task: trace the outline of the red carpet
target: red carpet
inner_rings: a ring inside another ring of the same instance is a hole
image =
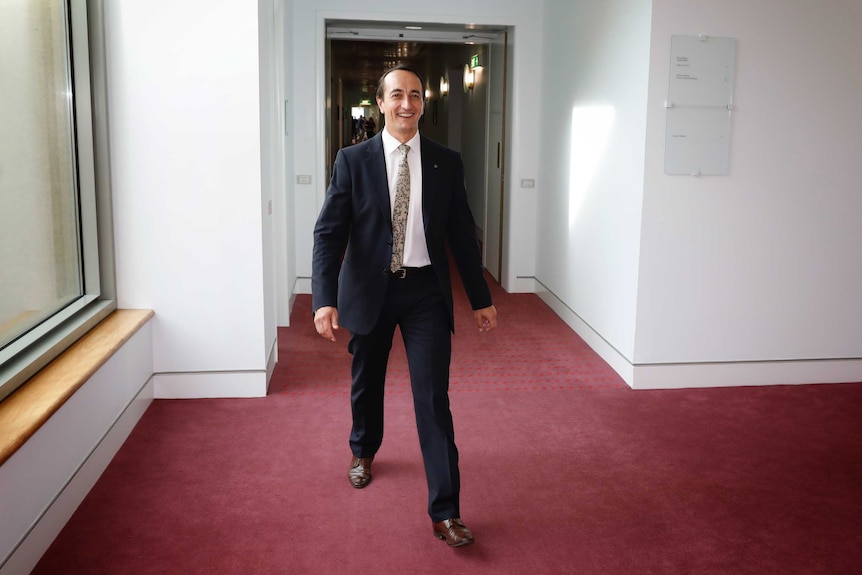
[[[366,490],[352,490],[347,481],[349,415],[347,333],[333,345],[313,334],[307,296],[298,296],[291,327],[279,331],[280,358],[269,397],[255,400],[156,401],[36,569],[36,574],[399,574],[451,572],[469,574],[575,573],[584,574],[854,574],[862,571],[862,384],[633,392],[535,296],[494,291],[502,325],[496,334],[477,334],[469,323],[471,315],[461,299],[453,361],[452,402],[462,466],[462,513],[478,539],[474,546],[454,550],[432,537],[426,510],[426,489],[401,345],[396,346],[388,389],[386,438],[374,465],[374,481]]]

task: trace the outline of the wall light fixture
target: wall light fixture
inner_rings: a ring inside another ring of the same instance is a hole
[[[441,97],[444,97],[448,95],[449,90],[449,86],[448,82],[445,77],[441,76],[440,81],[440,93]]]
[[[475,77],[473,69],[471,68],[469,64],[465,64],[464,69],[464,77],[463,82],[464,92],[466,93],[474,87]]]

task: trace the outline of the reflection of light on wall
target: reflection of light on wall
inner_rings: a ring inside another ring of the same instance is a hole
[[[614,107],[605,105],[574,106],[572,116],[569,165],[570,169],[569,196],[569,228],[573,227],[584,201],[588,194],[606,149],[614,118]]]

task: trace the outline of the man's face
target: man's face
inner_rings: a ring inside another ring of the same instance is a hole
[[[376,98],[381,113],[384,115],[386,127],[392,136],[404,143],[414,136],[418,129],[418,122],[424,110],[424,97],[419,79],[413,73],[403,70],[395,70],[387,75],[384,80],[383,98]]]

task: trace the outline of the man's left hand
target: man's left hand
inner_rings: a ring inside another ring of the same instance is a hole
[[[480,332],[489,332],[495,330],[497,327],[497,311],[494,305],[488,307],[476,310],[474,310],[474,315]]]

